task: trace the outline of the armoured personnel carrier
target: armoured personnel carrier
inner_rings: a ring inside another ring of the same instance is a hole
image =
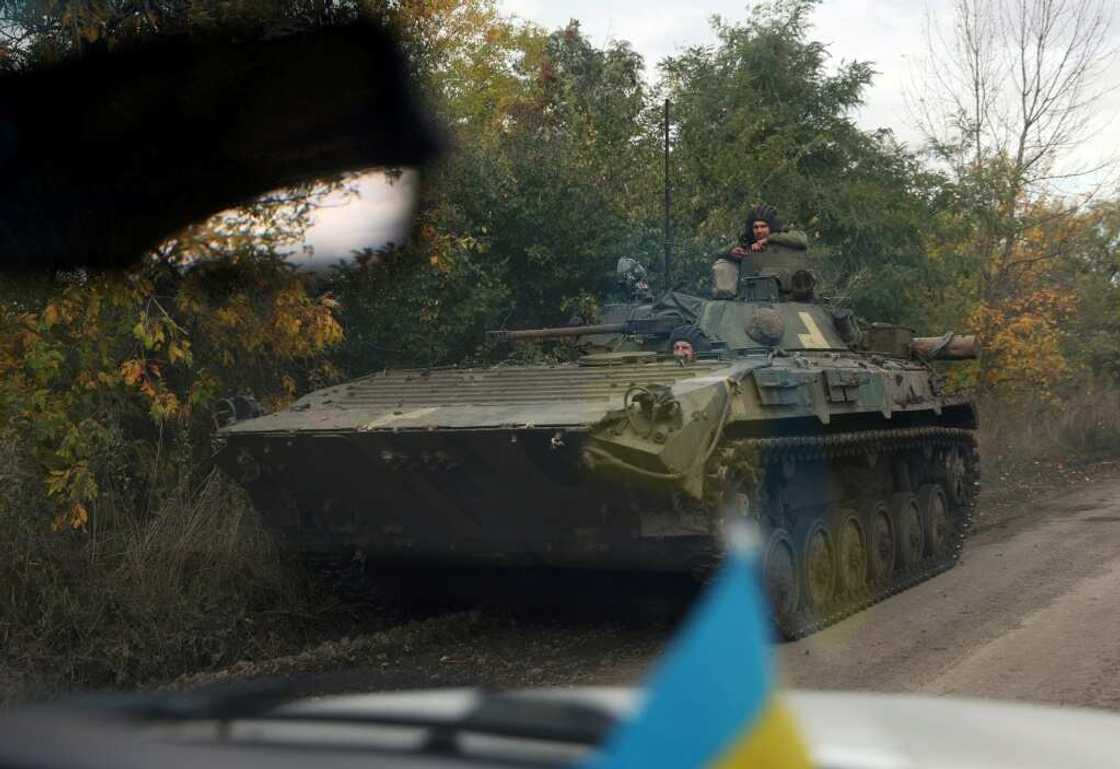
[[[815,299],[813,273],[796,264],[770,265],[744,276],[734,297],[713,300],[672,292],[649,304],[612,306],[606,324],[493,333],[506,340],[575,337],[596,350],[571,363],[384,371],[306,395],[285,411],[232,423],[220,430],[221,462],[248,490],[267,523],[306,552],[329,557],[361,551],[369,559],[703,572],[719,558],[722,532],[731,521],[755,522],[762,539],[762,564],[777,626],[787,638],[797,638],[954,565],[969,523],[978,470],[973,406],[942,394],[931,360],[972,357],[972,337],[915,338],[907,328],[864,323]]]

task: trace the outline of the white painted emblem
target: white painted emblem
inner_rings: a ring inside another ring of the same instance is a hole
[[[810,313],[802,311],[798,313],[801,321],[809,333],[798,335],[802,347],[808,349],[827,349],[831,347],[830,343],[823,335]]]

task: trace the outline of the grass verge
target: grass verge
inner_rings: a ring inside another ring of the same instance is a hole
[[[452,615],[384,627],[399,618],[356,617],[298,564],[286,562],[262,527],[243,493],[215,472],[196,484],[184,483],[157,498],[150,514],[114,514],[112,528],[56,532],[38,505],[42,497],[37,473],[28,471],[17,451],[0,457],[0,482],[7,492],[0,498],[0,701],[47,698],[73,689],[184,686],[224,679],[341,669],[356,662],[395,658],[391,650],[434,645],[478,628],[476,618]],[[984,479],[981,518],[999,518],[999,506],[1029,488],[1031,496],[1089,480],[1092,460],[1120,456],[1120,391],[1101,386],[1088,388],[1063,404],[1020,399],[990,399],[980,404],[980,441]]]
[[[287,654],[319,639],[330,624],[337,604],[298,564],[285,563],[242,494],[219,474],[211,473],[197,486],[177,489],[160,500],[152,513],[141,518],[121,517],[110,531],[52,531],[39,516],[29,516],[18,495],[0,503],[0,700],[43,698],[74,689],[103,688],[129,689],[166,681],[188,672],[219,668],[243,659]]]

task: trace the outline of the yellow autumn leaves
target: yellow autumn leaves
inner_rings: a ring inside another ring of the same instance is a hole
[[[976,231],[958,218],[950,231],[960,236],[932,244],[929,251],[932,268],[945,270],[949,259],[960,259],[967,267],[958,269],[961,278],[940,296],[928,299],[929,326],[958,328],[978,336],[982,348],[980,362],[957,367],[948,375],[956,390],[987,392],[1005,398],[1025,397],[1049,401],[1067,396],[1081,380],[1100,375],[1088,369],[1075,337],[1087,326],[1110,327],[1112,318],[1100,316],[1101,308],[1088,308],[1084,288],[1093,281],[1095,272],[1107,267],[1107,238],[1102,238],[1102,217],[1110,215],[1110,208],[1070,209],[1060,201],[1032,201],[1017,215],[1024,226],[997,239]]]
[[[54,511],[50,526],[57,531],[84,529],[96,514],[101,494],[100,468],[112,459],[103,456],[108,435],[125,434],[121,440],[144,456],[157,453],[154,444],[179,439],[186,444],[211,430],[210,406],[216,398],[249,391],[272,407],[283,405],[311,383],[321,384],[338,375],[325,353],[344,338],[336,316],[337,304],[330,296],[312,296],[303,280],[275,259],[265,258],[217,289],[201,276],[143,268],[127,275],[72,275],[37,303],[20,298],[18,290],[0,300],[0,395],[4,418],[23,426],[21,451],[31,451],[44,469],[43,489]]]
[[[1003,387],[1018,390],[1028,389],[1040,396],[1052,398],[1059,384],[1068,380],[1072,369],[1062,343],[1063,323],[1075,309],[1076,299],[1069,293],[1046,287],[1036,287],[1020,297],[1014,297],[998,304],[982,304],[975,309],[968,321],[973,330],[980,332],[988,364],[982,369],[983,383],[989,387]]]

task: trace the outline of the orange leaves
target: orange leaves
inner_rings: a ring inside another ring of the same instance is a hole
[[[337,345],[343,340],[344,332],[333,311],[333,307],[337,307],[337,303],[332,299],[320,302],[312,309],[309,326],[310,344],[321,351]]]
[[[1071,281],[1082,253],[1085,235],[1093,224],[1061,200],[1027,199],[1016,201],[1013,215],[995,222],[950,212],[945,215],[943,240],[929,248],[930,259],[939,269],[958,270],[962,279],[937,299],[948,308],[930,308],[941,324],[952,324],[962,316],[969,331],[978,335],[982,351],[978,365],[959,367],[950,377],[961,385],[1044,398],[1061,398],[1076,379],[1076,353],[1071,342],[1070,322],[1079,311],[1080,298]]]
[[[977,373],[980,385],[1009,387],[1013,390],[1029,389],[1043,397],[1053,397],[1059,384],[1069,378],[1071,366],[1066,356],[1063,335],[1063,323],[1074,309],[1075,300],[1071,293],[1052,287],[1040,287],[1022,296],[1007,299],[999,303],[983,304],[975,308],[969,320],[970,330],[980,335],[985,364]]]
[[[146,398],[148,405],[148,411],[152,419],[159,423],[180,415],[180,398],[173,392],[169,391],[163,376],[163,369],[157,360],[130,359],[123,362],[120,367],[120,377],[124,384],[134,388]]]
[[[63,470],[53,470],[49,472],[46,483],[48,496],[63,502],[55,514],[51,527],[56,532],[68,528],[76,530],[85,528],[89,519],[89,514],[84,500],[94,500],[98,495],[99,489],[88,462],[79,462]]]
[[[200,355],[224,367],[263,366],[269,369],[320,356],[342,340],[343,331],[335,316],[339,302],[329,295],[317,298],[309,295],[299,277],[289,272],[278,272],[255,291],[240,290],[223,297],[219,303],[202,309],[192,317],[196,345],[189,350],[189,361]],[[168,347],[168,357],[178,359],[179,353],[184,353],[183,361],[188,361],[188,348],[178,345],[175,349]],[[206,346],[205,352],[199,353],[199,344]]]
[[[70,526],[75,529],[80,528],[84,528],[88,522],[89,516],[87,509],[80,501],[75,501],[71,507],[69,522]]]
[[[79,501],[75,501],[67,508],[65,508],[56,513],[51,527],[52,531],[59,532],[68,527],[75,530],[86,528],[89,519],[89,515],[86,507]]]
[[[288,337],[293,339],[299,336],[303,323],[303,319],[289,312],[278,312],[275,317],[274,322],[274,328],[279,335],[283,337]]]
[[[225,264],[212,281],[205,274],[170,272],[151,262],[125,276],[81,275],[59,281],[39,306],[29,310],[15,303],[0,304],[0,401],[18,424],[24,425],[20,449],[33,453],[41,474],[45,508],[52,511],[43,523],[58,531],[85,530],[102,487],[114,490],[108,504],[118,504],[122,494],[168,478],[168,452],[159,450],[162,442],[195,447],[203,460],[209,456],[210,403],[233,392],[251,392],[263,402],[287,403],[330,370],[325,354],[343,338],[334,297],[312,297],[302,279],[269,253],[244,253],[235,265]]]
[[[277,294],[271,308],[272,329],[276,338],[272,341],[280,343],[280,349],[292,358],[308,358],[324,352],[340,342],[343,336],[342,328],[333,314],[338,302],[331,297],[324,297],[316,300],[310,297],[299,287],[293,287]]]
[[[42,314],[42,322],[46,329],[50,329],[60,320],[61,314],[57,304],[51,303],[44,310]]]
[[[137,359],[130,359],[123,362],[120,367],[120,372],[121,378],[126,385],[137,385],[144,376],[144,361]]]

